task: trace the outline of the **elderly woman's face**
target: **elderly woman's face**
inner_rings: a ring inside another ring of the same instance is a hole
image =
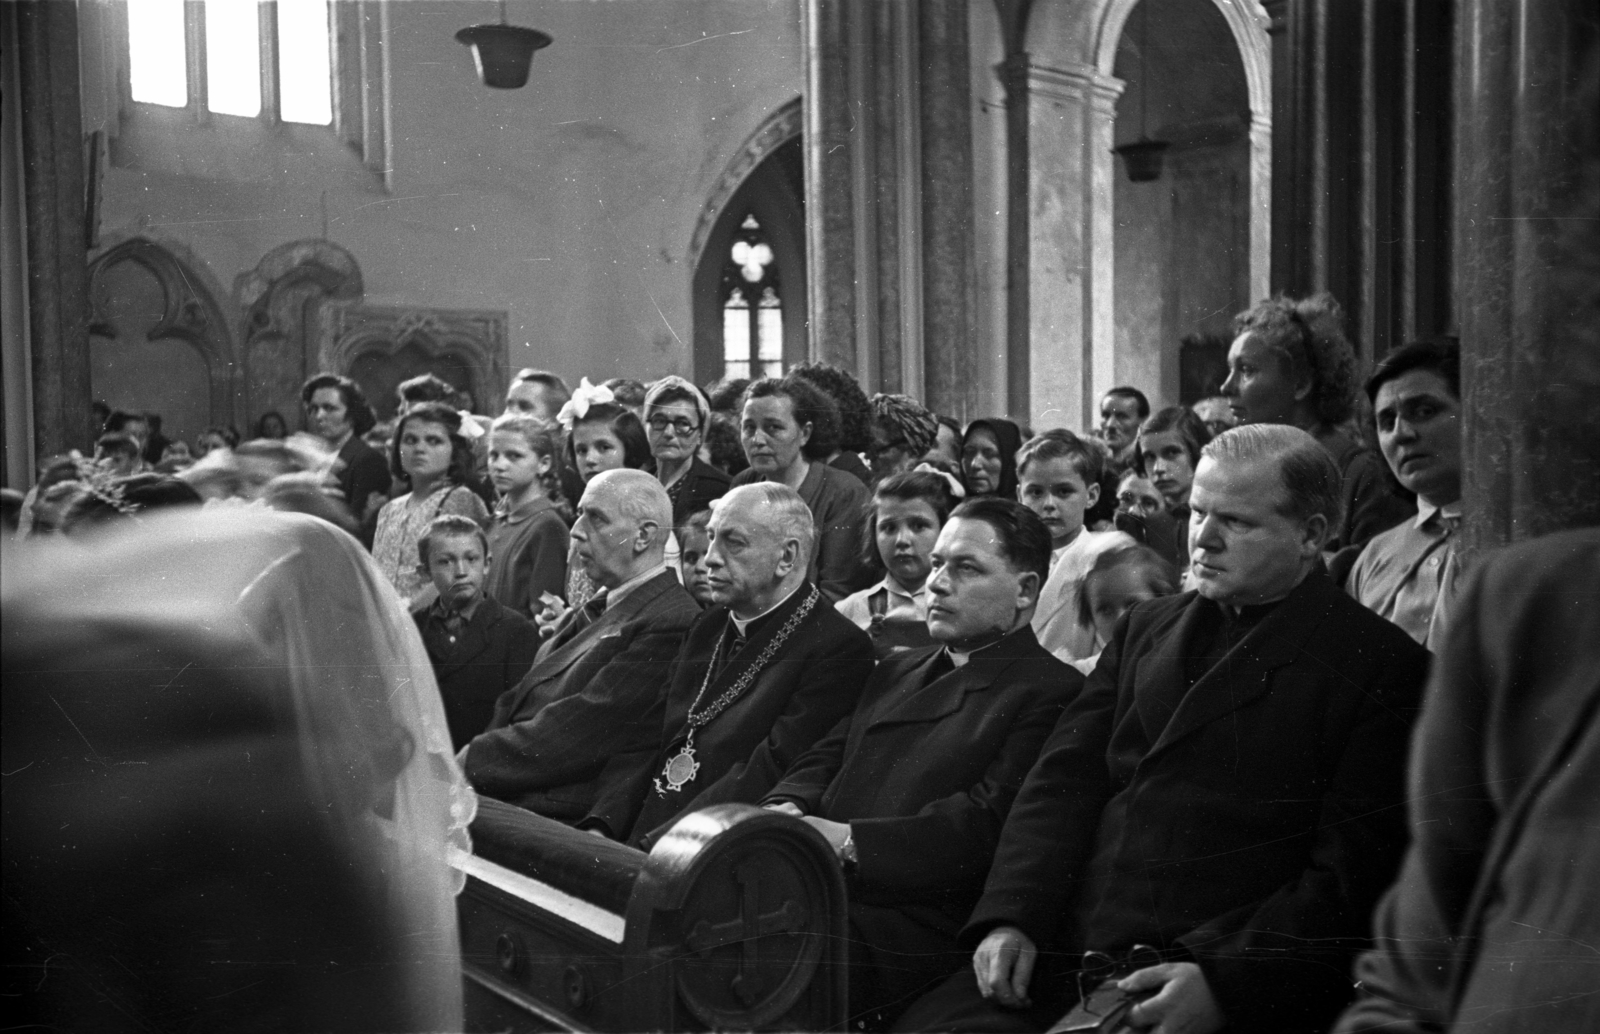
[[[686,401],[675,401],[664,404],[656,404],[646,407],[645,424],[652,454],[657,460],[675,464],[685,462],[693,458],[702,440],[702,430],[699,411],[696,406]]]
[[[969,432],[963,445],[961,465],[969,492],[973,495],[985,495],[992,494],[999,490],[1002,468],[1002,461],[999,443],[995,435],[986,428],[979,428]]]
[[[1238,424],[1266,423],[1291,423],[1300,397],[1309,393],[1310,385],[1297,385],[1284,363],[1279,351],[1265,344],[1257,334],[1245,333],[1238,336],[1231,345],[1228,358],[1229,374],[1221,389]]]

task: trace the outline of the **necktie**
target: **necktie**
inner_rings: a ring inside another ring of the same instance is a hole
[[[601,593],[592,598],[579,610],[574,613],[564,627],[558,628],[549,648],[555,649],[568,643],[601,616],[606,608],[606,594],[603,589]]]

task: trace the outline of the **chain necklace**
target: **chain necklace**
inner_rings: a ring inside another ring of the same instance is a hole
[[[728,637],[726,627],[718,640],[701,686],[688,711],[688,728],[683,747],[667,761],[660,776],[654,780],[655,791],[663,797],[669,791],[678,792],[695,778],[701,765],[696,761],[693,740],[695,731],[711,722],[744,693],[812,610],[821,594],[813,584],[806,598],[734,683],[703,711],[696,711],[718,669],[721,656]]]

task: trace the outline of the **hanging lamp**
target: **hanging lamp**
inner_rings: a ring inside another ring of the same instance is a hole
[[[1112,150],[1122,158],[1130,182],[1149,182],[1160,178],[1163,166],[1164,152],[1171,146],[1167,141],[1150,139],[1147,134],[1147,107],[1150,84],[1146,71],[1146,52],[1148,45],[1148,8],[1150,0],[1140,0],[1139,6],[1141,25],[1139,51],[1140,117],[1140,138],[1134,142],[1116,147]]]
[[[471,48],[479,75],[485,86],[500,89],[515,89],[526,85],[534,52],[551,44],[552,37],[538,29],[507,24],[506,0],[500,0],[501,23],[475,25],[459,30],[454,37],[461,43]]]

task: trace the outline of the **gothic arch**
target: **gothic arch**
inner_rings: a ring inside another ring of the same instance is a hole
[[[328,301],[361,299],[364,287],[361,269],[355,257],[343,247],[324,239],[305,239],[289,242],[272,249],[250,270],[234,278],[234,297],[243,313],[242,333],[245,362],[244,379],[246,402],[253,421],[268,410],[290,415],[299,409],[299,388],[307,378],[321,371],[317,361],[317,331],[320,309]]]
[[[766,232],[785,286],[783,308],[785,367],[806,359],[806,302],[805,219],[799,142],[802,122],[800,98],[796,98],[768,116],[737,151],[713,187],[697,223],[688,251],[693,319],[693,378],[703,382],[720,378],[723,372],[721,278],[725,255],[746,215],[753,214]]]
[[[1115,383],[1116,365],[1113,292],[1114,228],[1110,189],[1117,169],[1111,147],[1117,100],[1125,84],[1113,74],[1118,41],[1137,0],[1038,0],[1029,13],[1025,36],[1030,113],[1029,147],[1030,219],[1028,367],[1032,374],[1026,406],[1035,420],[1048,411],[1086,427],[1094,424],[1094,401]],[[1226,22],[1241,58],[1249,107],[1249,291],[1253,298],[1269,293],[1271,200],[1271,47],[1266,28],[1269,19],[1258,0],[1211,0]]]
[[[172,338],[193,347],[206,369],[205,381],[209,389],[207,419],[214,424],[238,423],[241,415],[238,411],[239,352],[228,317],[218,299],[216,279],[205,264],[185,248],[143,236],[129,236],[106,248],[89,263],[90,334],[115,342],[122,334],[105,308],[105,278],[122,263],[135,263],[153,276],[161,291],[160,312],[144,336],[149,342]]]

